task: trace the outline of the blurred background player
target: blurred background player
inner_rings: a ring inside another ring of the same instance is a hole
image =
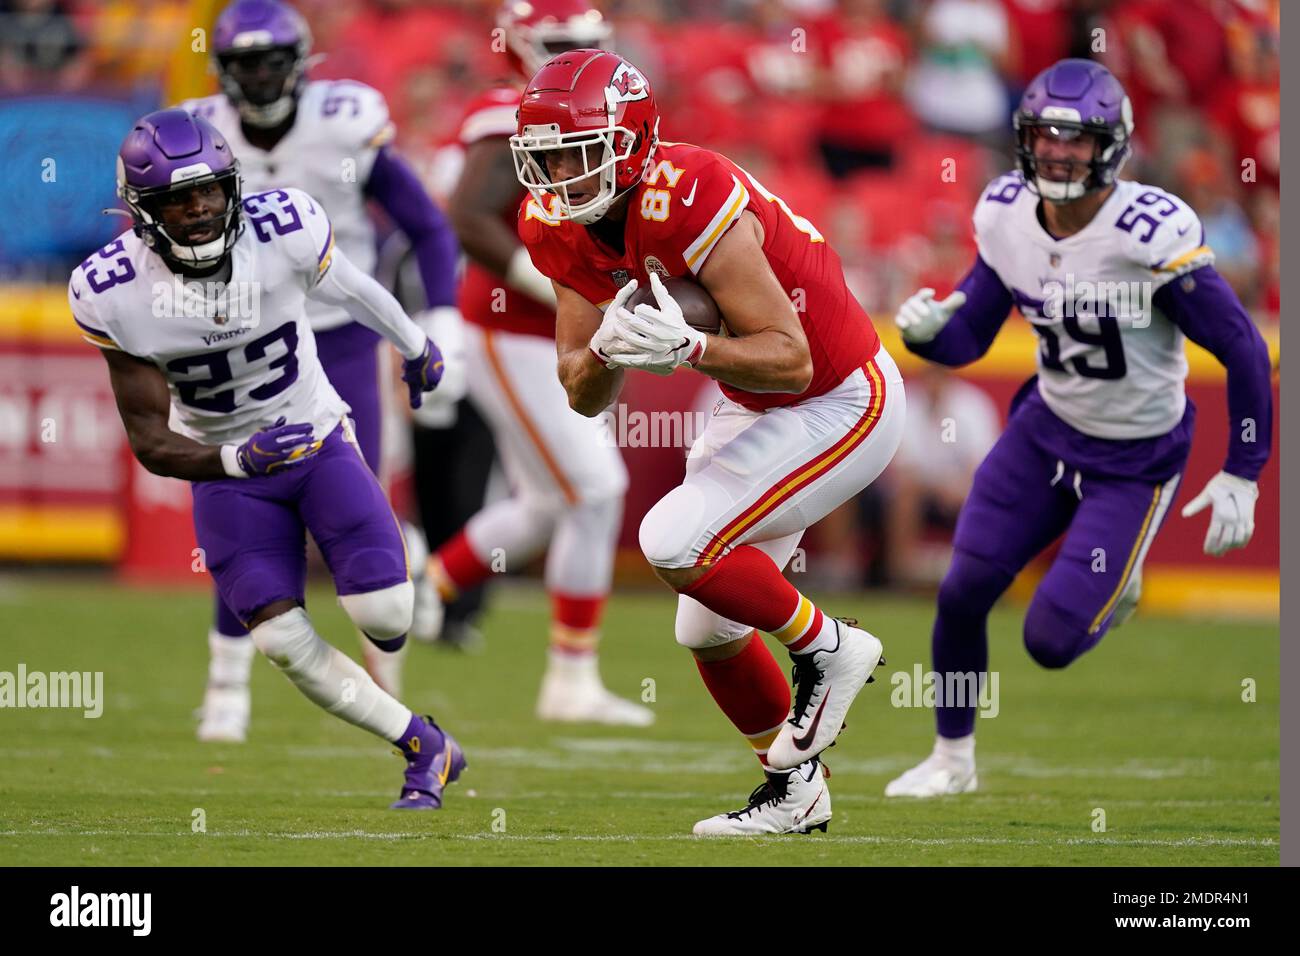
[[[447,603],[495,572],[518,570],[546,550],[545,584],[553,606],[548,661],[537,704],[540,719],[646,726],[653,722],[652,710],[607,691],[598,670],[599,627],[610,584],[628,474],[617,447],[603,439],[597,423],[572,411],[555,374],[555,296],[548,280],[536,269],[516,233],[517,212],[526,193],[516,178],[508,139],[514,132],[521,88],[516,81],[487,90],[469,105],[458,137],[465,150],[464,169],[449,200],[449,213],[469,260],[460,301],[465,320],[469,396],[491,429],[511,487],[511,495],[482,509],[430,560],[430,575]],[[606,44],[610,33],[599,12],[583,0],[521,0],[504,5],[497,20],[508,58],[520,76],[530,77],[553,52]]]
[[[685,365],[717,380],[724,396],[690,453],[684,480],[649,509],[640,524],[640,546],[659,578],[679,594],[675,639],[692,651],[707,689],[757,754],[766,776],[743,808],[697,822],[696,835],[729,836],[825,830],[832,810],[820,753],[834,742],[853,701],[882,658],[882,643],[851,620],[826,616],[782,575],[806,529],[878,477],[898,447],[905,421],[903,380],[865,312],[847,290],[838,258],[815,226],[719,152],[659,139],[660,117],[648,79],[634,65],[613,53],[584,50],[555,56],[530,80],[519,105],[518,132],[511,140],[518,176],[531,195],[520,212],[520,235],[538,268],[551,278],[556,292],[559,375],[574,410],[595,417],[619,397],[628,369],[668,376]],[[692,327],[663,283],[665,275],[696,280],[715,301],[730,333],[709,335]],[[793,660],[794,701],[780,666],[756,632],[774,635]],[[629,298],[644,281],[653,297],[629,310]]]
[[[1042,667],[1063,668],[1095,645],[1136,607],[1147,552],[1171,506],[1190,451],[1196,408],[1186,397],[1184,336],[1211,352],[1227,368],[1228,454],[1222,469],[1185,508],[1184,518],[1211,509],[1204,551],[1215,556],[1246,545],[1253,534],[1257,479],[1271,451],[1272,407],[1269,352],[1232,288],[1217,274],[1201,221],[1180,198],[1161,189],[1118,177],[1132,148],[1133,107],[1118,80],[1098,62],[1066,58],[1042,72],[1027,88],[1014,119],[1019,169],[993,180],[973,212],[978,251],[973,267],[952,294],[939,302],[927,287],[904,302],[895,318],[909,350],[934,362],[959,367],[985,353],[1015,304],[1039,335],[1038,372],[1016,395],[1007,429],[979,468],[957,523],[952,563],[940,588],[931,648],[941,687],[959,686],[950,676],[987,674],[987,613],[1027,563],[1064,534],[1062,545],[1026,610],[1023,642]],[[938,736],[931,756],[887,785],[886,796],[930,797],[975,790],[974,699],[953,700],[940,693],[936,714]]]
[[[322,372],[304,305],[310,296],[347,309],[400,349],[412,408],[438,383],[444,362],[437,348],[384,289],[347,259],[320,204],[301,190],[288,188],[242,197],[238,163],[223,135],[205,120],[178,108],[153,112],[136,122],[117,155],[118,190],[134,226],[73,270],[67,298],[83,338],[101,349],[130,446],[140,463],[154,474],[191,481],[196,538],[225,605],[252,634],[251,640],[306,697],[331,714],[394,743],[407,758],[406,782],[394,809],[438,809],[443,790],[466,766],[460,747],[431,720],[416,716],[315,631],[305,611],[305,533],[311,531],[331,571],[341,606],[370,642],[394,650],[405,641],[414,601],[402,534],[378,480],[361,457],[345,403]]]
[[[481,510],[494,481],[495,449],[491,432],[466,394],[464,349],[465,341],[464,322],[442,323],[437,332],[449,370],[437,392],[411,413],[411,478],[414,503],[428,548],[436,550],[455,536],[470,517]],[[479,623],[487,601],[488,590],[486,582],[459,591],[454,600],[444,605],[434,591],[413,625],[412,637],[421,642],[476,655],[487,648]],[[425,301],[408,250],[402,250],[402,237],[390,237],[383,247],[385,255],[394,253],[396,269],[390,270],[399,303]],[[440,395],[449,378],[453,381],[446,395]],[[428,589],[433,586],[425,574]]]
[[[433,336],[456,334],[446,326],[456,324],[455,289],[458,252],[454,234],[413,171],[390,144],[395,132],[382,94],[351,80],[309,81],[306,75],[312,40],[308,26],[296,10],[278,0],[238,0],[220,13],[213,31],[213,59],[223,93],[183,103],[185,109],[208,120],[224,134],[239,159],[244,180],[253,191],[286,185],[304,189],[323,204],[335,231],[335,241],[361,269],[373,274],[376,260],[376,234],[365,204],[373,199],[407,235],[419,268],[429,309],[416,318]],[[349,407],[364,458],[381,479],[382,391],[387,388],[377,334],[334,304],[310,302],[308,310],[324,371]],[[209,633],[210,667],[198,736],[202,740],[241,741],[246,737],[250,706],[248,681],[253,649],[236,616],[217,599],[214,627]],[[423,575],[426,551],[421,532],[404,524],[417,589],[417,621],[424,631],[436,599]],[[361,644],[368,671],[389,691],[400,694],[400,651],[390,654],[364,639]]]

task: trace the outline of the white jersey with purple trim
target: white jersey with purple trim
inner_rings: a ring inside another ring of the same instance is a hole
[[[373,224],[367,211],[364,190],[380,148],[392,141],[395,132],[384,97],[377,90],[353,80],[308,82],[298,103],[296,118],[291,130],[268,152],[252,146],[243,135],[238,112],[224,94],[186,101],[180,106],[210,121],[228,140],[239,163],[245,194],[289,186],[304,190],[322,204],[333,225],[337,243],[349,260],[371,275],[376,263],[376,239]],[[308,314],[313,330],[322,331],[345,325],[352,319],[343,308],[318,302],[309,303]]]
[[[207,445],[239,443],[283,416],[290,423],[311,422],[316,439],[325,437],[350,410],[328,381],[318,360],[315,339],[304,312],[308,294],[328,271],[335,252],[330,222],[313,197],[293,188],[246,196],[243,203],[243,229],[232,250],[228,282],[184,281],[130,230],[92,255],[73,271],[68,290],[73,316],[85,340],[101,348],[119,350],[155,364],[166,377],[171,395],[171,429]]]
[[[1135,439],[1163,435],[1180,423],[1186,407],[1184,384],[1187,372],[1183,333],[1152,304],[1153,294],[1169,281],[1195,282],[1186,274],[1214,261],[1198,217],[1182,200],[1164,190],[1132,181],[1120,181],[1089,224],[1078,233],[1057,241],[1038,220],[1038,199],[1017,171],[992,180],[975,208],[974,225],[980,256],[995,271],[1038,336],[1038,389],[1053,413],[1083,434],[1109,439]]]

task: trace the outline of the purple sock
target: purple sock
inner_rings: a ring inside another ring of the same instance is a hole
[[[440,729],[429,720],[413,713],[406,729],[401,738],[393,742],[407,757],[420,756],[429,761],[444,748],[444,737]]]

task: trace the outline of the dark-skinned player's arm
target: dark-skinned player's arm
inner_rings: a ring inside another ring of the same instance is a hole
[[[109,369],[110,381],[118,410],[134,456],[152,474],[195,481],[229,478],[223,466],[220,447],[204,445],[169,429],[170,396],[167,383],[162,373],[154,364],[122,351],[101,349]]]
[[[286,424],[283,416],[271,427],[257,432],[241,445],[205,445],[169,429],[170,396],[166,379],[153,363],[116,349],[100,348],[109,369],[110,381],[117,407],[133,453],[139,462],[152,474],[192,481],[203,481],[264,475],[306,459],[320,449],[321,441],[313,441],[311,424]]]
[[[571,408],[587,417],[596,417],[616,398],[623,385],[624,373],[622,368],[609,369],[592,351],[591,341],[602,325],[602,311],[573,290],[556,282],[552,284],[557,298],[556,317],[556,340],[559,378],[566,391]]]
[[[763,254],[764,228],[752,212],[746,211],[718,242],[696,276],[718,305],[732,337],[709,336],[704,353],[695,367],[708,376],[749,392],[803,393],[812,382],[813,368],[809,346],[797,312]]]
[[[517,178],[508,141],[505,137],[487,137],[471,144],[467,149],[464,169],[448,201],[449,217],[461,245],[470,259],[504,279],[507,286],[551,307],[556,306],[556,295],[549,281],[535,266],[506,217],[518,208],[521,187]]]

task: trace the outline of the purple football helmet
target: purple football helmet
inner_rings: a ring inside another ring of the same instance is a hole
[[[213,55],[222,90],[239,112],[242,120],[252,126],[266,128],[278,126],[290,116],[306,81],[306,71],[312,40],[308,24],[297,11],[278,0],[235,0],[218,17],[213,34]]]
[[[123,142],[117,160],[117,192],[131,213],[135,233],[169,264],[200,270],[217,265],[230,253],[242,227],[240,214],[241,192],[238,163],[224,137],[209,122],[180,108],[155,111],[139,119]],[[219,182],[227,200],[220,218],[187,224],[186,231],[203,229],[205,225],[221,227],[218,236],[200,244],[188,244],[169,234],[160,214],[163,203],[179,201],[188,190]]]
[[[1100,63],[1084,59],[1063,59],[1035,76],[1025,91],[1013,120],[1017,141],[1017,155],[1027,185],[1047,201],[1067,202],[1113,184],[1131,152],[1131,139],[1134,127],[1131,103],[1119,81]],[[1084,133],[1092,133],[1098,142],[1086,177],[1078,181],[1073,162],[1067,161],[1070,173],[1066,182],[1049,179],[1039,174],[1032,141],[1039,130],[1056,138],[1069,141]]]

